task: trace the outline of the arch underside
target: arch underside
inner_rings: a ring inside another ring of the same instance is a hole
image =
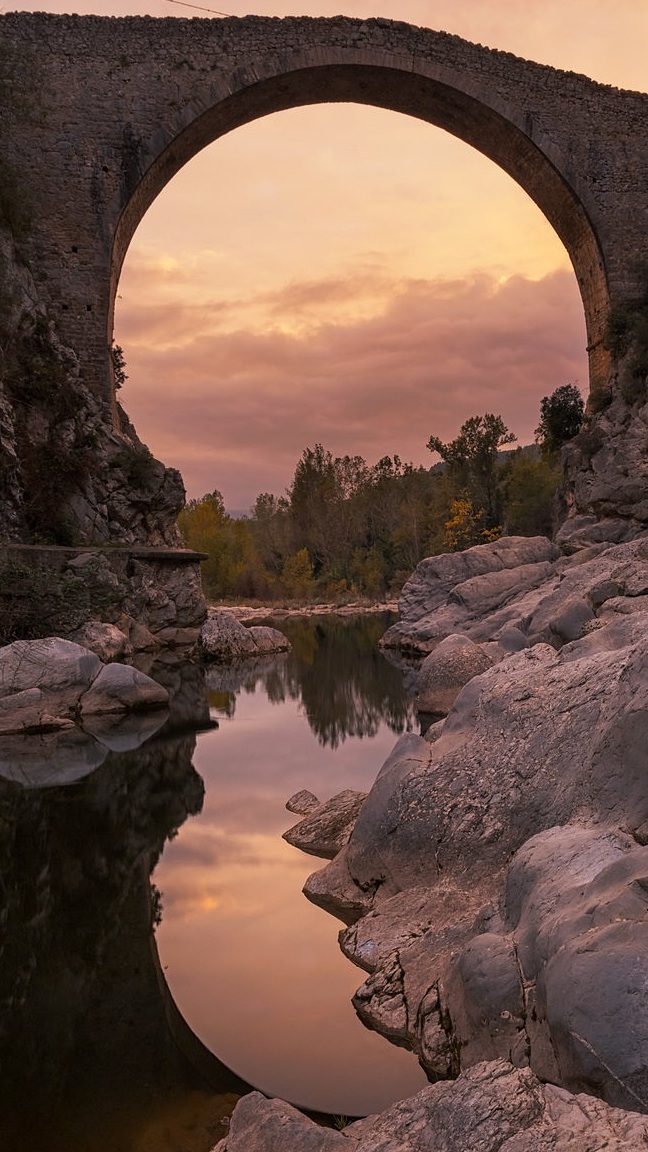
[[[609,361],[602,341],[609,310],[609,296],[603,255],[593,227],[579,197],[548,156],[521,127],[501,113],[457,87],[415,72],[384,66],[356,64],[321,64],[296,69],[248,84],[226,96],[191,121],[151,163],[125,207],[116,230],[112,260],[109,327],[109,340],[112,334],[114,300],[122,262],[131,239],[146,210],[168,182],[196,153],[237,127],[267,115],[302,105],[342,102],[362,103],[401,113],[429,122],[471,145],[509,174],[529,195],[553,227],[568,252],[577,278],[585,314],[590,362],[590,386],[594,390],[605,383]]]

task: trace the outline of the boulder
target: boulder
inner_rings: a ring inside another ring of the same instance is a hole
[[[483,648],[464,636],[454,634],[444,639],[423,661],[417,677],[415,704],[418,711],[445,717],[462,687],[471,679],[491,666],[493,661]]]
[[[0,649],[0,734],[44,732],[71,727],[80,721],[80,717],[96,714],[154,709],[168,706],[169,694],[160,684],[129,666],[116,663],[104,665],[95,654],[75,643],[57,638],[17,642]]]
[[[199,646],[205,659],[220,662],[233,661],[242,658],[257,657],[271,653],[287,651],[291,646],[283,633],[275,629],[263,626],[244,627],[232,611],[223,609],[213,610],[200,631]]]
[[[284,1152],[351,1152],[348,1141],[342,1134],[320,1127],[290,1105],[278,1099],[268,1099],[259,1092],[252,1092],[240,1099],[232,1115],[228,1135],[216,1145],[212,1152]]]
[[[283,833],[283,838],[290,844],[312,855],[332,859],[348,841],[361,807],[366,797],[366,793],[350,790],[345,790],[308,812],[304,819]]]
[[[133,667],[120,664],[108,664],[103,667],[89,689],[82,695],[79,704],[82,719],[87,716],[100,714],[163,708],[167,708],[169,704],[169,692],[155,681]]]
[[[285,806],[289,812],[301,815],[306,816],[315,811],[321,805],[321,801],[311,792],[307,790],[302,790],[290,797]]]
[[[0,649],[0,697],[7,697],[27,689],[37,688],[42,692],[44,702],[51,702],[59,715],[65,715],[73,710],[82,694],[92,683],[102,668],[101,660],[93,653],[75,643],[55,637],[45,639],[28,641],[19,640]]]
[[[280,630],[267,626],[253,625],[248,628],[254,640],[257,651],[260,655],[289,651],[291,646],[287,637]]]
[[[128,636],[115,625],[96,621],[90,621],[71,635],[70,639],[97,655],[103,663],[127,658],[133,654],[133,647]]]

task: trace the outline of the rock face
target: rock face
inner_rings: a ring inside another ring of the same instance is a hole
[[[290,647],[290,643],[285,635],[276,629],[264,626],[245,627],[232,612],[225,609],[213,610],[202,627],[199,642],[200,650],[205,659],[217,662],[226,662],[288,651]]]
[[[34,641],[19,641],[0,649],[0,733],[4,735],[32,733],[73,727],[86,717],[132,711],[167,708],[170,694],[159,684],[134,668],[119,664],[104,665],[94,653],[74,643],[56,638]]]
[[[29,269],[18,259],[11,234],[0,227],[0,284],[4,306],[0,326],[6,351],[0,369],[0,469],[7,482],[0,510],[0,542],[34,543],[44,538],[53,544],[84,545],[116,544],[179,547],[182,543],[175,523],[184,502],[184,487],[178,470],[165,468],[140,441],[122,408],[118,406],[116,421],[86,383],[77,355],[60,341],[41,301],[42,293]]]
[[[501,1058],[570,1090],[591,1092],[620,1107],[648,1112],[648,1012],[646,963],[648,803],[643,752],[648,740],[648,544],[637,540],[552,562],[547,579],[530,592],[523,572],[522,592],[492,610],[492,598],[477,587],[493,570],[471,577],[442,597],[413,626],[434,627],[449,606],[486,603],[484,616],[472,606],[464,618],[467,630],[482,641],[497,660],[466,683],[448,714],[421,737],[403,737],[383,767],[358,816],[350,840],[330,865],[306,881],[306,894],[349,925],[340,937],[344,952],[369,973],[353,1002],[363,1020],[396,1042],[411,1047],[433,1077],[455,1076],[483,1061]],[[464,571],[490,564],[494,551],[488,546],[463,559]],[[463,650],[453,636],[427,659],[442,666],[444,648]]]
[[[337,1135],[319,1132],[287,1106],[252,1095],[238,1106],[221,1152],[268,1150],[271,1127],[277,1124],[295,1149],[356,1147],[362,1152],[482,1150],[541,1152],[552,1149],[639,1149],[648,1136],[648,891],[648,801],[644,750],[648,743],[648,543],[640,539],[612,546],[600,544],[563,558],[546,542],[472,549],[470,555],[429,560],[404,598],[411,614],[390,639],[433,648],[428,667],[434,691],[442,683],[469,677],[447,713],[422,737],[410,733],[399,740],[360,808],[350,837],[333,859],[306,882],[305,895],[343,920],[340,942],[343,952],[367,974],[353,1001],[362,1021],[399,1045],[410,1047],[436,1084],[377,1116],[350,1125]],[[295,807],[307,813],[295,832],[316,824],[323,811],[298,798]],[[522,565],[518,589],[505,561],[516,553]]]
[[[477,1065],[454,1082],[434,1084],[380,1114],[349,1124],[338,1133],[322,1129],[289,1105],[279,1100],[268,1100],[255,1091],[244,1097],[235,1108],[227,1137],[215,1146],[214,1152],[311,1152],[604,1152],[637,1152],[646,1143],[647,1123],[644,1117],[623,1112],[585,1095],[574,1096],[550,1084],[541,1084],[529,1069],[515,1069],[502,1060]]]

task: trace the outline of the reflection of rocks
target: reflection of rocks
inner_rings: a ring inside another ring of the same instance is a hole
[[[74,643],[56,638],[33,641],[19,641],[0,649],[0,733],[31,732],[69,726],[85,714],[118,713],[167,707],[169,700],[168,693],[160,685],[132,667],[120,664],[103,665],[96,655]]]
[[[350,790],[345,790],[323,803],[317,802],[317,807],[311,807],[303,819],[284,833],[283,838],[290,844],[309,854],[331,859],[337,854],[348,841],[361,807],[366,797],[366,793]]]
[[[203,784],[190,763],[196,740],[188,736],[162,742],[158,739],[136,753],[110,754],[92,776],[70,788],[31,793],[0,780],[0,918],[3,928],[0,944],[0,1052],[2,1152],[21,1152],[26,1148],[104,1150],[107,1135],[111,1148],[135,1148],[147,1133],[147,1146],[198,1147],[189,1128],[198,1124],[207,1146],[223,1131],[220,1122],[245,1086],[178,1026],[152,946],[149,872],[165,841],[202,804]]]
[[[71,784],[95,771],[105,760],[107,753],[106,747],[91,736],[75,727],[65,731],[30,735],[3,736],[0,754],[0,776],[28,788],[43,788]]]
[[[227,1136],[213,1152],[275,1152],[276,1148],[300,1152],[569,1152],[598,1152],[636,1152],[645,1144],[646,1118],[625,1113],[587,1096],[573,1096],[550,1084],[541,1084],[529,1069],[516,1069],[502,1060],[477,1065],[454,1082],[432,1084],[409,1099],[393,1105],[383,1113],[349,1124],[338,1133],[321,1129],[288,1104],[253,1093],[243,1098],[235,1109]]]
[[[273,656],[268,655],[250,658],[223,665],[215,664],[208,666],[204,673],[207,686],[211,691],[236,694],[243,690],[253,692],[258,684],[263,684],[267,687],[270,680],[281,682],[281,692],[280,699],[284,699],[285,687],[286,653]]]
[[[151,677],[169,693],[169,713],[164,732],[169,735],[182,730],[197,730],[210,727],[208,691],[205,675],[205,671],[200,662],[188,660],[171,651],[160,654],[141,654],[133,661],[139,669]]]
[[[278,630],[267,626],[258,626],[244,627],[232,612],[224,609],[213,610],[201,628],[199,641],[200,651],[207,660],[221,662],[288,651],[291,645],[286,636]]]

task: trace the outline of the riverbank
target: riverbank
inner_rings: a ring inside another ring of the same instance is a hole
[[[285,604],[241,605],[211,601],[208,605],[208,612],[211,614],[223,609],[228,610],[240,620],[273,618],[280,619],[291,617],[307,617],[323,615],[351,616],[358,615],[371,615],[391,612],[398,613],[398,600],[375,602],[359,599],[342,604],[318,603]]]

